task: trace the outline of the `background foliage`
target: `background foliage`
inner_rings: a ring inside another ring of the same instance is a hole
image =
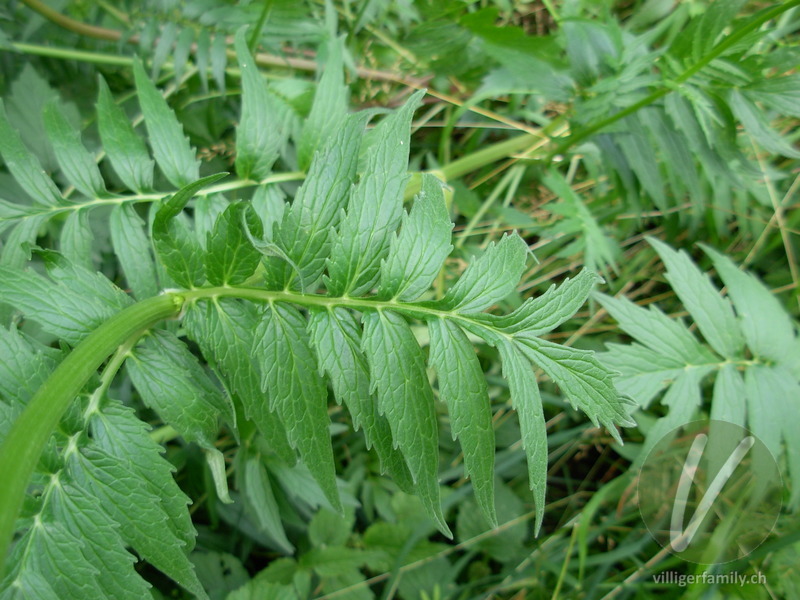
[[[619,372],[614,385],[636,402],[628,409],[637,426],[621,430],[624,446],[573,408],[575,394],[547,369],[538,374],[547,432],[547,505],[538,513],[511,398],[516,379],[501,346],[476,341],[492,412],[496,529],[466,473],[470,459],[441,379],[437,385],[438,465],[444,520],[439,530],[401,478],[381,476],[379,447],[368,451],[352,407],[329,403],[337,489],[345,517],[279,429],[269,438],[233,426],[259,416],[236,414],[210,367],[239,372],[246,355],[226,355],[202,342],[214,319],[190,315],[152,330],[119,376],[93,382],[95,391],[61,420],[65,440],[91,419],[96,452],[113,452],[117,443],[149,459],[125,466],[133,476],[152,478],[152,488],[135,497],[115,497],[115,485],[96,486],[109,502],[139,515],[123,533],[141,556],[136,576],[113,583],[132,597],[189,597],[193,570],[210,598],[500,598],[705,597],[789,598],[798,595],[800,472],[800,343],[798,339],[797,190],[800,89],[797,2],[521,1],[472,2],[432,0],[63,2],[24,1],[4,4],[0,29],[5,171],[0,172],[0,264],[7,274],[30,265],[57,285],[14,301],[10,275],[3,279],[3,357],[0,363],[3,437],[14,419],[14,398],[29,398],[66,350],[100,322],[131,303],[95,271],[142,300],[198,269],[222,285],[250,276],[197,264],[177,271],[149,258],[150,234],[161,257],[193,243],[198,257],[219,240],[236,249],[237,200],[248,200],[260,215],[289,224],[300,214],[298,189],[324,139],[362,124],[355,111],[373,111],[382,124],[387,108],[410,112],[409,170],[432,172],[445,181],[454,250],[433,278],[433,297],[445,297],[469,263],[516,230],[532,251],[515,290],[493,301],[498,314],[509,313],[587,268],[606,278],[589,303],[542,338],[571,348],[596,351],[603,365]],[[662,432],[702,415],[748,425],[780,460],[788,490],[774,536],[746,561],[714,567],[715,572],[765,572],[769,583],[744,587],[702,584],[679,588],[654,583],[652,575],[672,570],[698,574],[707,568],[680,562],[661,550],[644,528],[636,506],[637,463]],[[319,279],[321,265],[286,268],[286,258],[299,262],[289,238],[224,264],[264,263],[275,280],[303,288]],[[223,170],[236,176],[206,185],[181,218],[158,220],[159,209],[178,188]],[[56,332],[34,319],[21,320],[14,303],[44,312],[48,293],[67,303],[74,288],[69,320]],[[182,394],[226,415],[201,426],[169,410]],[[40,570],[65,564],[56,529],[30,549]],[[89,515],[91,499],[54,489],[53,512]],[[78,520],[72,526],[116,539],[123,516]],[[235,314],[241,336],[253,335],[254,314],[232,301],[219,315]],[[162,522],[179,523],[172,532],[190,552],[180,565],[158,553],[174,544]],[[85,597],[91,569],[69,573],[64,590]],[[411,329],[433,364],[437,357],[434,333],[416,325]],[[420,88],[428,89],[416,111],[407,98]],[[415,175],[406,199],[431,180]],[[381,128],[371,127],[364,144],[376,144]],[[123,550],[102,560],[133,561]],[[49,584],[31,577],[31,589],[45,590]],[[95,482],[120,475],[99,469]],[[180,510],[190,498],[191,525]],[[160,443],[170,464],[156,461]],[[279,218],[286,197],[296,202]],[[181,369],[158,372],[170,360]],[[258,429],[271,426],[266,411]],[[147,432],[134,415],[154,426]]]

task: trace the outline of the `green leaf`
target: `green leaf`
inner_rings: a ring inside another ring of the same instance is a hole
[[[54,522],[64,525],[75,540],[64,548],[81,548],[78,552],[69,552],[71,565],[65,561],[55,566],[55,572],[62,573],[66,568],[77,573],[85,570],[85,566],[77,564],[83,559],[85,565],[91,565],[95,572],[92,577],[102,597],[124,600],[137,600],[149,594],[149,584],[137,574],[134,568],[135,558],[128,552],[118,530],[118,526],[103,509],[98,509],[97,498],[83,488],[67,483],[53,487],[48,503],[48,508]]]
[[[210,54],[211,70],[219,91],[224,94],[226,90],[226,84],[227,52],[227,45],[226,36],[221,33],[215,35],[211,44]]]
[[[434,318],[428,321],[430,336],[429,362],[437,374],[440,399],[447,404],[453,440],[459,439],[464,456],[465,471],[470,476],[478,505],[487,521],[493,527],[498,526],[494,503],[494,451],[495,445],[491,406],[486,381],[477,355],[464,332],[450,320]]]
[[[514,338],[519,342],[519,349],[533,362],[543,369],[559,386],[574,408],[578,408],[588,416],[595,425],[605,427],[619,444],[623,443],[616,428],[617,424],[624,426],[634,426],[635,422],[631,420],[626,411],[626,406],[634,403],[630,401],[622,401],[612,383],[613,373],[599,362],[592,351],[570,348],[522,333]]]
[[[11,224],[8,222],[20,219],[24,219],[39,214],[40,208],[29,204],[19,204],[0,199],[0,230],[4,230]]]
[[[161,94],[147,75],[140,61],[136,59],[133,66],[136,87],[150,142],[155,160],[165,177],[174,185],[179,188],[187,186],[199,178],[199,162],[196,158],[195,150],[190,146],[188,138],[184,137],[183,128]]]
[[[270,410],[267,396],[261,389],[261,368],[253,351],[256,330],[260,321],[259,314],[254,306],[229,298],[220,298],[214,301],[201,300],[189,308],[184,319],[184,324],[190,337],[197,343],[208,361],[214,364],[229,392],[241,401],[246,417],[252,420],[263,437],[268,440],[270,449],[290,465],[294,463],[296,454],[286,439],[286,434],[278,416]]]
[[[159,37],[154,50],[152,58],[151,71],[150,75],[152,79],[157,79],[160,73],[162,67],[172,50],[173,45],[177,36],[177,25],[173,22],[167,22],[161,29]]]
[[[626,345],[609,343],[606,347],[610,350],[600,356],[602,363],[620,374],[614,381],[615,386],[620,393],[634,399],[642,408],[646,408],[659,391],[666,387],[686,369],[687,363],[679,357],[668,356],[637,343]]]
[[[133,295],[140,300],[156,295],[158,291],[158,281],[152,253],[152,245],[149,238],[145,232],[144,223],[137,213],[135,207],[129,203],[116,205],[112,210],[109,221],[109,228],[114,251]]]
[[[7,237],[0,254],[0,265],[13,268],[22,268],[30,258],[30,247],[35,244],[40,229],[47,220],[47,214],[31,216],[16,224]]]
[[[57,160],[64,174],[72,185],[89,199],[105,194],[105,186],[98,167],[94,158],[85,147],[81,141],[80,133],[66,118],[57,101],[51,100],[44,108],[44,123]]]
[[[227,599],[229,594],[248,582],[250,578],[248,573],[239,558],[231,554],[214,551],[194,552],[190,558],[206,591],[211,598]]]
[[[178,583],[188,591],[202,598],[207,598],[190,562],[184,553],[181,541],[174,536],[168,527],[164,527],[167,517],[160,505],[158,497],[147,489],[144,481],[131,471],[130,460],[124,462],[92,446],[70,453],[66,470],[75,483],[90,491],[99,505],[120,527],[120,533],[125,542],[133,547],[144,559]]]
[[[259,600],[263,598],[268,598],[276,600],[301,600],[301,597],[293,587],[289,585],[284,585],[271,582],[263,578],[257,579],[252,580],[246,585],[229,594],[224,600]]]
[[[209,90],[208,81],[209,66],[211,41],[210,34],[207,28],[203,28],[198,33],[194,57],[201,83],[201,88],[204,94],[207,94]]]
[[[519,236],[515,235],[504,235],[498,244],[491,243],[477,260],[473,260],[456,283],[448,292],[439,304],[442,309],[462,313],[469,313],[481,311],[503,300],[516,289],[525,266],[527,251],[527,245]]]
[[[496,496],[498,511],[502,516],[504,522],[502,528],[492,531],[478,515],[477,505],[471,498],[459,504],[456,534],[459,542],[468,543],[473,547],[487,553],[492,559],[504,563],[508,563],[513,560],[519,560],[524,555],[530,552],[525,543],[529,533],[528,521],[522,517],[528,510],[519,494],[498,480]]]
[[[267,471],[258,453],[248,452],[244,454],[243,465],[240,463],[237,473],[238,481],[237,486],[243,493],[248,512],[253,515],[257,524],[286,554],[294,553],[294,547],[286,536],[278,504],[273,493]]]
[[[130,303],[128,298],[99,273],[92,273],[74,265],[66,264],[61,267],[54,267],[50,274],[55,274],[56,284],[29,270],[23,271],[0,266],[0,301],[10,304],[41,325],[45,330],[72,345],[76,344],[93,330]]]
[[[508,383],[512,404],[517,413],[519,421],[523,448],[526,454],[530,489],[533,493],[536,516],[535,533],[537,536],[542,524],[545,510],[545,499],[547,483],[547,466],[548,460],[547,435],[541,399],[535,374],[530,364],[516,345],[501,338],[497,344],[502,363],[503,374]]]
[[[28,149],[40,160],[45,172],[52,172],[58,167],[48,140],[42,116],[45,105],[52,99],[58,97],[58,92],[51,87],[46,78],[39,74],[31,62],[26,62],[18,74],[6,89],[6,107],[9,122],[14,123],[14,128],[18,131],[23,144]],[[71,115],[76,121],[80,118],[77,112],[73,110]]]
[[[548,204],[547,208],[564,216],[567,222],[560,225],[569,225],[585,248],[585,254],[586,268],[593,271],[599,268],[603,269],[610,268],[616,272],[620,252],[618,244],[604,233],[595,217],[565,179],[556,170],[550,169],[543,178],[542,183],[561,199],[563,206],[556,204]]]
[[[343,566],[343,570],[337,570],[335,567],[331,569],[332,573],[323,577],[320,583],[322,591],[326,594],[334,594],[338,591],[346,590],[348,598],[354,600],[374,600],[375,595],[370,588],[365,576],[358,568]]]
[[[408,179],[407,168],[410,139],[410,124],[414,111],[420,104],[425,91],[419,91],[410,97],[403,107],[382,121],[373,132],[372,145],[368,147],[366,165],[364,175],[353,191],[346,215],[334,238],[328,270],[329,281],[325,284],[332,295],[359,295],[372,288],[378,279],[380,262],[387,254],[391,238],[389,234],[397,229],[402,215],[402,203],[406,183]]]
[[[8,169],[25,192],[32,198],[34,202],[42,206],[56,206],[64,202],[61,193],[52,180],[44,171],[38,159],[24,145],[19,135],[9,122],[3,102],[0,99],[0,152]]]
[[[640,449],[634,464],[637,469],[655,445],[665,436],[677,428],[686,425],[694,419],[696,412],[702,401],[700,384],[703,378],[712,370],[708,368],[684,369],[680,371],[670,385],[662,399],[662,403],[668,410],[666,416],[659,418],[647,432],[645,441]]]
[[[213,449],[218,430],[218,416],[229,411],[226,401],[219,390],[206,375],[197,360],[177,337],[167,331],[153,330],[132,350],[127,361],[127,368],[131,379],[146,405],[158,412],[164,422],[171,425],[188,441],[195,441],[205,449]]]
[[[744,378],[746,395],[748,400],[747,420],[749,429],[763,442],[772,456],[762,458],[767,461],[778,460],[783,455],[782,440],[786,448],[786,456],[790,480],[791,497],[790,504],[795,510],[800,504],[800,411],[797,406],[797,399],[800,395],[800,383],[788,370],[780,366],[772,367],[754,365],[746,369]]]
[[[62,228],[60,242],[61,253],[71,262],[88,270],[93,270],[93,262],[92,258],[94,237],[89,220],[89,212],[85,210],[75,210],[69,214]]]
[[[401,316],[389,311],[371,311],[364,314],[363,350],[369,362],[372,386],[377,395],[379,412],[385,416],[391,428],[395,444],[402,451],[417,487],[417,492],[423,504],[440,531],[448,537],[452,536],[441,509],[438,479],[438,430],[432,390],[428,381],[423,354],[409,326]]]
[[[311,347],[304,317],[293,307],[276,302],[266,313],[257,330],[255,352],[263,362],[264,376],[261,388],[269,391],[271,409],[277,412],[286,430],[289,443],[297,449],[333,507],[341,512],[342,508],[336,481],[327,410],[327,390],[317,368],[317,362]]]
[[[665,192],[666,186],[659,167],[659,161],[655,152],[654,146],[642,124],[639,115],[633,114],[623,118],[626,136],[616,136],[615,140],[626,159],[629,167],[637,177],[642,187],[661,211],[669,208]]]
[[[316,89],[311,110],[304,124],[297,151],[299,168],[306,171],[312,162],[314,153],[326,146],[326,142],[336,134],[341,127],[347,113],[347,87],[344,82],[342,55],[342,39],[332,38],[328,44],[328,52],[327,61],[321,71],[322,75]]]
[[[209,282],[213,285],[233,285],[242,283],[253,274],[261,259],[261,253],[252,246],[245,232],[246,228],[260,238],[261,222],[247,203],[240,202],[231,204],[217,219],[212,231],[207,236],[205,259],[205,271]]]
[[[321,548],[317,547],[311,549],[301,557],[300,563],[303,568],[312,569],[318,574],[323,577],[330,576],[336,576],[341,573],[360,568],[366,562],[366,553],[361,550],[344,547],[333,547]]]
[[[423,174],[421,191],[417,196],[410,214],[404,215],[401,233],[393,237],[388,255],[381,266],[381,281],[377,297],[412,301],[416,300],[431,286],[452,248],[450,243],[453,224],[449,217],[440,181],[430,174]]]
[[[104,79],[100,76],[97,81],[99,89],[97,107],[98,126],[103,146],[113,168],[125,186],[134,191],[141,192],[153,189],[153,163],[142,139],[135,132],[130,122],[121,108],[114,100]]]
[[[710,415],[711,419],[733,423],[745,428],[747,397],[743,378],[734,365],[726,364],[719,369],[714,383],[712,405]]]
[[[729,96],[731,109],[742,124],[747,132],[758,144],[771,153],[794,158],[800,158],[800,151],[796,150],[789,142],[782,137],[771,127],[762,110],[737,89],[732,89]]]
[[[391,430],[386,418],[379,413],[377,398],[371,390],[368,363],[362,351],[360,329],[354,316],[344,308],[337,307],[331,310],[312,310],[310,314],[309,329],[312,343],[316,350],[320,371],[327,374],[337,401],[347,406],[355,430],[363,429],[367,447],[374,447],[379,457],[382,470],[389,472],[396,483],[404,490],[411,490],[413,484],[402,454],[393,444]]]
[[[314,516],[309,524],[308,533],[311,544],[316,547],[323,547],[327,546],[334,547],[338,546],[341,547],[345,545],[351,533],[355,518],[351,511],[345,518],[327,509],[321,509]]]
[[[15,581],[14,586],[6,588],[0,597],[3,600],[62,600],[63,596],[58,595],[48,582],[48,578],[33,570],[25,570]]]
[[[667,268],[666,277],[681,300],[693,317],[704,337],[714,349],[724,357],[731,358],[738,356],[742,351],[744,342],[730,303],[727,299],[722,298],[707,276],[700,271],[685,252],[673,250],[664,243],[654,238],[648,238],[649,243],[655,248]]]
[[[101,273],[76,265],[57,252],[46,250],[37,250],[36,254],[40,256],[46,268],[49,278],[56,284],[85,299],[91,299],[98,307],[103,306],[110,312],[118,312],[132,303],[131,299]]]
[[[698,25],[696,33],[688,37],[692,44],[694,60],[699,60],[710,51],[727,28],[740,12],[746,0],[730,0],[719,4],[713,3],[708,6],[708,10],[704,10],[696,20]]]
[[[202,284],[205,280],[204,257],[197,238],[188,228],[185,222],[176,218],[197,191],[227,175],[220,173],[203,178],[184,187],[161,205],[153,221],[152,236],[157,256],[164,266],[167,272],[178,284],[188,288]]]
[[[289,209],[284,212],[276,240],[297,268],[296,272],[287,265],[282,276],[288,285],[296,273],[306,287],[314,286],[324,270],[330,251],[332,228],[339,224],[355,178],[361,140],[365,125],[365,116],[361,114],[348,117],[338,132],[314,157],[308,175],[296,195]]]
[[[800,117],[800,75],[794,74],[782,77],[772,77],[756,80],[744,90],[744,94],[753,101],[757,100],[782,115]]]
[[[0,326],[0,398],[11,405],[25,405],[55,366],[54,361],[41,348],[35,349],[14,326],[9,329]]]
[[[501,316],[488,314],[472,315],[473,319],[478,320],[506,333],[513,334],[524,331],[531,336],[539,336],[551,331],[573,316],[584,303],[595,285],[600,279],[596,274],[584,268],[575,278],[565,280],[560,286],[553,285],[543,294],[527,299],[518,309],[507,315]]]
[[[625,332],[655,352],[662,353],[679,362],[677,364],[694,365],[715,362],[716,357],[701,345],[690,331],[679,322],[671,319],[653,304],[647,309],[638,306],[624,297],[614,298],[596,292],[595,297]]]
[[[787,312],[775,296],[754,276],[738,269],[730,259],[706,245],[701,245],[706,254],[711,258],[719,276],[727,287],[727,294],[731,299],[736,310],[739,325],[749,348],[757,357],[763,357],[776,362],[782,362],[794,354],[793,349],[797,339],[796,330]]]
[[[19,541],[11,557],[11,561],[20,566],[20,572],[9,574],[14,577],[0,599],[15,598],[10,594],[14,589],[15,584],[25,588],[26,580],[31,581],[27,573],[35,573],[50,583],[45,589],[51,588],[56,598],[98,597],[102,595],[102,591],[97,582],[98,569],[89,564],[83,557],[82,550],[86,543],[65,529],[65,525],[59,522],[50,522],[31,527]],[[45,599],[51,597],[44,594]]]
[[[793,427],[786,428],[785,424],[797,414],[797,409],[784,410],[794,401],[783,401],[784,397],[796,400],[800,386],[785,370],[761,365],[753,365],[745,370],[744,381],[748,404],[747,418],[749,430],[763,442],[776,461],[783,453],[781,442],[785,428],[792,431],[785,439],[787,445],[796,447],[796,421]],[[793,497],[796,501],[797,488],[795,479],[792,486]],[[799,474],[795,472],[794,477]]]
[[[207,246],[208,237],[212,232],[217,221],[220,216],[231,204],[222,193],[209,193],[195,198],[192,212],[194,229],[199,241],[205,250]]]
[[[115,400],[108,400],[101,410],[95,412],[90,416],[89,423],[94,445],[109,455],[116,457],[120,460],[131,460],[130,468],[138,475],[141,484],[159,499],[159,504],[167,516],[165,524],[175,538],[179,539],[187,552],[194,547],[196,534],[187,505],[190,501],[175,481],[172,474],[175,469],[162,455],[163,448],[150,437],[147,425],[140,420],[132,409]]]
[[[188,63],[192,50],[192,45],[194,41],[195,30],[190,27],[185,27],[180,32],[178,36],[173,55],[174,75],[176,83],[181,82],[185,69]]]
[[[266,82],[255,63],[247,47],[244,28],[237,32],[234,45],[242,75],[242,110],[239,124],[236,130],[236,172],[240,178],[260,181],[269,175],[273,164],[278,157],[282,141],[279,127],[276,127],[273,102],[268,92]]]

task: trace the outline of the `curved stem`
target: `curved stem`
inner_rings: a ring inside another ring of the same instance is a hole
[[[0,449],[0,470],[4,478],[4,488],[0,496],[0,577],[26,490],[46,443],[69,405],[111,354],[117,351],[108,372],[115,371],[124,359],[125,349],[131,348],[142,334],[161,320],[178,316],[187,304],[198,300],[231,297],[260,302],[285,302],[305,307],[332,308],[339,306],[357,310],[375,310],[390,309],[423,320],[433,317],[454,319],[467,326],[479,327],[504,337],[510,336],[474,319],[424,303],[409,303],[371,298],[333,297],[286,291],[274,291],[261,288],[221,286],[170,292],[138,302],[117,314],[95,330],[74,348],[45,381],[13,424]]]
[[[40,0],[22,0],[28,7],[37,12],[54,23],[62,27],[78,34],[105,40],[110,41],[118,41],[121,37],[121,32],[101,27],[90,25],[73,19],[53,9]]]
[[[164,294],[137,303],[120,312],[95,330],[71,351],[37,391],[12,426],[0,449],[0,471],[3,475],[3,490],[0,494],[0,575],[14,531],[14,526],[31,476],[39,460],[41,453],[63,413],[100,366],[119,346],[140,335],[154,324],[164,319],[177,316],[183,305],[183,297],[175,294]]]

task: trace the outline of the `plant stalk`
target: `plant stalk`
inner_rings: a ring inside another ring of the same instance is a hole
[[[15,523],[23,501],[28,484],[46,444],[64,412],[104,361],[123,344],[138,337],[157,322],[178,315],[183,305],[183,297],[173,294],[163,294],[137,303],[120,312],[91,333],[71,351],[41,386],[14,422],[0,449],[0,470],[3,480],[3,489],[0,495],[0,579],[14,531]]]

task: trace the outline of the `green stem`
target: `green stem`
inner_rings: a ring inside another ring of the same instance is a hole
[[[121,38],[119,32],[100,27],[98,27],[74,20],[66,16],[51,8],[43,2],[39,0],[22,0],[28,7],[37,12],[54,23],[77,34],[115,42]]]
[[[492,145],[470,154],[441,167],[440,171],[445,177],[447,181],[453,180],[499,160],[506,158],[516,153],[521,152],[542,141],[540,137],[526,133]]]
[[[119,346],[140,335],[154,324],[164,319],[177,316],[184,304],[181,295],[165,294],[139,302],[115,315],[85,338],[58,366],[42,385],[13,424],[0,449],[0,470],[3,474],[3,490],[0,494],[0,577],[14,530],[15,523],[31,476],[38,462],[42,451],[64,412],[98,368]]]
[[[58,213],[70,212],[102,206],[111,206],[134,202],[158,202],[175,194],[177,191],[126,195],[103,198],[95,198],[73,204],[52,206],[29,214],[24,216],[8,218],[7,220],[15,220],[43,214],[52,215]],[[302,180],[306,177],[304,172],[287,172],[273,175],[259,181],[247,179],[239,179],[198,190],[193,196],[206,196],[238,190],[256,186]],[[6,219],[0,219],[1,222]]]
[[[123,56],[116,54],[101,53],[65,48],[34,44],[15,42],[11,42],[9,45],[11,49],[24,54],[44,56],[53,58],[78,61],[97,64],[105,64],[119,66],[132,66],[133,62],[133,57]]]

